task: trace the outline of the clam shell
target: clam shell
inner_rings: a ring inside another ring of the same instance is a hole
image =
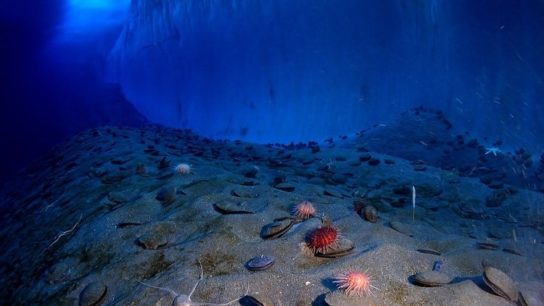
[[[275,263],[275,258],[272,256],[262,255],[251,258],[246,264],[246,268],[251,271],[261,271],[265,270],[269,268]]]
[[[372,205],[367,205],[363,210],[363,215],[365,219],[366,220],[373,223],[376,223],[378,219],[378,213],[375,207],[371,206]]]
[[[166,236],[162,233],[154,232],[147,232],[137,239],[137,244],[143,248],[149,250],[156,250],[167,245],[168,244],[168,240]]]
[[[85,287],[81,293],[79,299],[79,306],[91,306],[100,305],[103,301],[106,295],[107,291],[107,286],[100,282],[92,282]]]
[[[289,231],[295,222],[294,218],[288,217],[276,219],[273,222],[264,226],[261,231],[261,237],[264,239],[273,239],[278,238],[282,236]]]
[[[515,302],[518,300],[518,291],[516,286],[512,279],[508,275],[502,271],[498,269],[491,266],[485,266],[483,275],[483,279],[487,286],[496,294],[510,301]]]
[[[242,201],[235,199],[226,199],[217,202],[213,204],[214,209],[218,212],[222,214],[253,214],[263,210],[266,208],[267,204],[265,201],[251,200],[253,201]]]
[[[173,203],[176,199],[176,195],[177,191],[175,187],[173,187],[165,188],[167,187],[163,188],[157,193],[156,198],[156,199],[164,204],[169,204]]]
[[[435,271],[424,271],[426,272],[421,272],[414,275],[414,282],[420,285],[424,286],[435,287],[444,285],[449,283],[453,280],[449,275],[441,272]]]
[[[316,251],[314,255],[317,257],[330,258],[336,258],[348,255],[354,250],[355,246],[352,241],[342,237],[340,237],[336,243],[332,246],[323,251]]]

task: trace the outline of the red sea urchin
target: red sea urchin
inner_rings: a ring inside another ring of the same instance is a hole
[[[325,253],[329,249],[335,246],[340,236],[338,231],[335,227],[328,225],[329,226],[324,226],[316,229],[310,232],[307,236],[307,243],[308,247],[314,250],[314,253],[320,251],[318,252]]]

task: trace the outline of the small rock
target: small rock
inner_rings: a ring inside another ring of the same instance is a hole
[[[259,171],[259,167],[255,166],[248,166],[244,168],[243,167],[242,171],[241,171],[244,176],[248,178],[255,178],[257,175]]]
[[[372,166],[376,166],[380,164],[380,160],[376,158],[371,158],[368,162],[367,161],[368,165]]]
[[[164,169],[169,167],[170,165],[170,161],[165,157],[163,157],[160,161],[158,167],[158,169]]]

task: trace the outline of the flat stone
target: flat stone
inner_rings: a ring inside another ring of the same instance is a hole
[[[160,190],[157,194],[156,199],[164,204],[169,204],[173,203],[176,199],[176,191],[177,191],[175,187],[165,187]]]

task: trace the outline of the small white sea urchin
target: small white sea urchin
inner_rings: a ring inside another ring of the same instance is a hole
[[[181,163],[177,165],[174,170],[175,170],[175,172],[183,175],[192,173],[191,172],[191,165],[190,165],[186,163]]]

